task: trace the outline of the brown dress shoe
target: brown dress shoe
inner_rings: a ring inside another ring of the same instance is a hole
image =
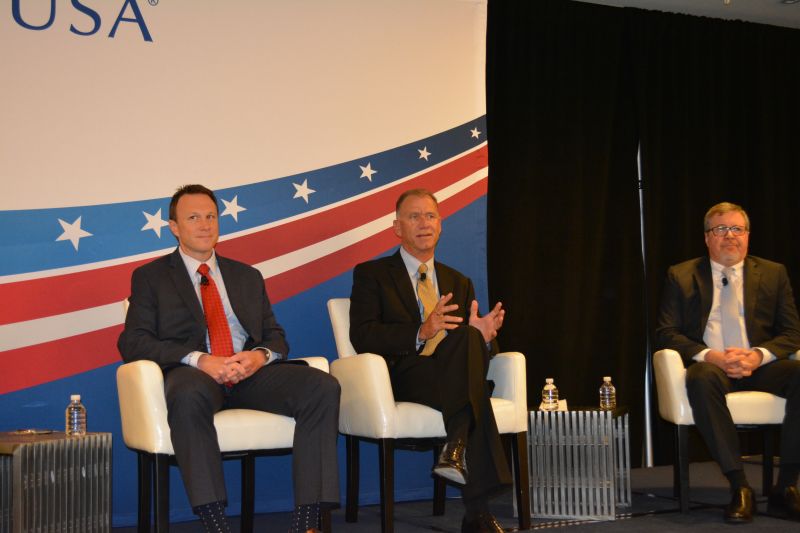
[[[500,525],[491,513],[485,512],[487,513],[481,513],[476,519],[469,521],[466,520],[466,516],[462,521],[462,533],[504,533],[504,529]]]
[[[800,521],[800,492],[797,487],[791,486],[780,491],[774,487],[768,498],[768,513],[772,515],[776,515],[796,521]]]
[[[466,484],[468,472],[465,459],[466,449],[466,445],[463,439],[458,439],[446,444],[440,455],[437,463],[433,469],[434,474],[461,485]]]
[[[754,502],[754,495],[751,487],[741,487],[733,491],[731,501],[726,507],[724,513],[724,521],[731,524],[748,523],[753,522],[753,511],[755,507]]]

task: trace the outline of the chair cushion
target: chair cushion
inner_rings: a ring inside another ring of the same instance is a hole
[[[397,433],[393,438],[419,438],[442,437],[446,436],[446,433],[441,412],[425,405],[409,402],[396,402],[396,426]]]
[[[245,409],[228,409],[215,414],[214,422],[221,451],[235,451],[269,449],[289,448],[293,447],[293,441],[295,422],[293,418],[255,410]]]
[[[749,391],[729,393],[725,398],[735,424],[782,424],[784,417],[786,399],[765,392]]]
[[[432,408],[423,405],[410,402],[396,402],[396,408],[397,434],[394,438],[421,438],[444,437],[446,433],[441,412]],[[499,433],[515,433],[515,425],[516,411],[514,402],[500,398],[491,398],[492,407],[498,427]]]

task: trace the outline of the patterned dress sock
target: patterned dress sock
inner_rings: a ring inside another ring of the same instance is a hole
[[[195,507],[193,510],[195,514],[199,515],[203,524],[204,528],[207,533],[230,533],[230,528],[225,514],[224,505],[222,501],[217,501]]]
[[[289,533],[304,533],[310,529],[319,527],[320,510],[320,506],[318,502],[313,504],[296,505],[291,518],[291,523]]]

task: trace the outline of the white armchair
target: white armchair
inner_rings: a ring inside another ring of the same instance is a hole
[[[653,359],[658,397],[659,414],[663,419],[675,425],[675,436],[676,456],[674,466],[674,494],[679,498],[681,511],[686,512],[688,507],[689,469],[688,440],[688,427],[694,425],[693,413],[688,400],[686,385],[686,370],[680,355],[677,351],[666,349],[655,353]],[[764,448],[762,478],[764,494],[768,494],[772,484],[773,468],[773,451],[774,431],[783,421],[785,410],[785,400],[770,393],[754,391],[743,391],[727,394],[726,401],[734,422],[741,429],[759,428],[764,430]]]
[[[151,500],[154,504],[155,532],[167,532],[169,527],[169,466],[175,462],[167,417],[167,408],[164,393],[163,374],[159,366],[151,361],[143,360],[121,365],[116,372],[123,436],[126,446],[136,452],[138,457],[138,532],[150,531],[151,513]],[[214,421],[223,458],[233,458],[242,460],[242,491],[241,532],[253,531],[255,460],[256,455],[291,453],[295,422],[293,418],[255,410],[243,409],[229,409],[216,413]],[[328,360],[322,357],[312,357],[304,359],[312,366],[328,372]]]
[[[338,298],[327,301],[339,358],[331,364],[331,373],[340,381],[341,397],[339,431],[346,436],[347,463],[346,521],[353,522],[357,521],[359,461],[358,442],[363,439],[378,443],[381,486],[381,512],[382,532],[387,533],[393,532],[394,472],[393,452],[396,444],[420,443],[420,439],[433,439],[435,461],[446,434],[441,412],[426,406],[410,402],[395,402],[386,363],[383,357],[371,353],[356,354],[349,338],[349,298]],[[520,529],[528,529],[530,525],[530,506],[528,481],[527,440],[528,420],[525,357],[517,351],[495,355],[490,364],[488,378],[496,383],[491,401],[499,430],[512,454],[515,490]],[[444,514],[444,482],[435,476],[434,501],[434,514]]]

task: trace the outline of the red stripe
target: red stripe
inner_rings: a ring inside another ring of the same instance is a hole
[[[388,206],[393,205],[399,190],[417,187],[439,190],[487,166],[488,150],[486,146],[405,182],[400,183],[379,192],[315,215],[222,242],[217,246],[220,254],[251,264],[264,261],[334,236],[386,214]],[[129,295],[130,275],[135,268],[149,261],[148,259],[115,266],[0,285],[0,301],[12,301],[14,305],[0,307],[0,325],[30,320],[99,306],[123,300]]]
[[[287,299],[341,274],[351,269],[357,264],[376,256],[399,244],[399,240],[390,227],[373,236],[323,257],[277,275],[266,280],[270,300],[274,303]],[[440,212],[443,217],[451,215],[486,194],[488,182],[485,178],[440,203]]]
[[[122,324],[84,334],[3,352],[0,361],[0,395],[78,374],[121,361],[115,344],[122,329]],[[348,271],[355,265],[378,255],[400,243],[390,227],[371,237],[321,258],[267,279],[268,292],[273,303],[284,300]],[[440,203],[440,210],[443,217],[448,217],[487,193],[487,180],[485,178]]]
[[[12,392],[92,370],[99,367],[119,362],[120,358],[116,345],[117,339],[122,330],[122,324],[88,333],[4,352],[0,361],[0,394]]]

